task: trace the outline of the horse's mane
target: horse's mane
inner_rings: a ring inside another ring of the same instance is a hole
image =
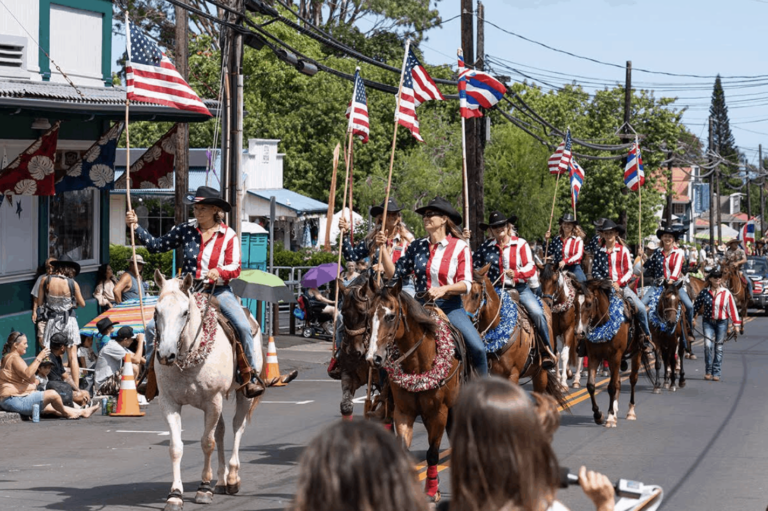
[[[611,281],[607,279],[592,279],[582,284],[582,290],[587,290],[591,292],[601,291],[605,294],[606,298],[610,298],[613,289]]]
[[[438,324],[432,317],[428,310],[414,298],[407,293],[401,291],[398,297],[400,301],[405,307],[409,318],[413,320],[430,334],[435,334],[438,329]],[[382,297],[386,296],[388,293],[387,287],[383,287],[380,292]]]
[[[546,263],[541,271],[540,280],[543,281],[547,281],[551,279],[555,275],[554,266],[552,263]]]

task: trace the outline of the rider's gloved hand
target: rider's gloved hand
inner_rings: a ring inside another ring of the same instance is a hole
[[[587,471],[586,467],[582,466],[579,471],[579,482],[582,489],[594,504],[597,511],[613,511],[615,506],[615,494],[613,485],[605,475],[591,471]]]

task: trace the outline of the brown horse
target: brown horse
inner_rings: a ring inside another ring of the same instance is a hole
[[[576,371],[573,375],[573,388],[580,389],[581,363],[582,359],[577,356],[577,345],[575,335],[576,317],[574,305],[576,289],[579,284],[574,275],[555,268],[550,262],[540,267],[540,278],[543,301],[549,306],[552,313],[552,327],[554,335],[553,339],[561,339],[561,347],[558,355],[560,365],[559,378],[560,384],[563,388],[567,388],[567,380],[572,374],[571,368],[575,367]]]
[[[730,290],[736,302],[740,317],[742,321],[739,331],[740,335],[744,335],[744,326],[747,315],[747,311],[749,299],[748,294],[748,288],[742,280],[741,272],[735,265],[728,263],[724,263],[722,267],[723,275],[723,285]]]
[[[595,398],[595,376],[600,360],[608,361],[610,372],[610,381],[608,385],[609,400],[609,412],[605,427],[617,427],[618,409],[618,398],[621,386],[620,376],[622,359],[626,352],[631,354],[631,373],[630,378],[631,390],[630,405],[626,420],[636,420],[635,403],[635,388],[639,375],[642,351],[639,347],[638,325],[635,325],[634,342],[630,338],[630,323],[624,320],[612,338],[604,342],[590,342],[587,336],[596,328],[603,326],[610,321],[610,308],[613,291],[610,281],[604,280],[591,280],[578,286],[575,304],[577,321],[576,338],[585,341],[589,362],[587,387],[592,403],[593,416],[596,424],[603,424],[603,415],[600,411]]]
[[[369,315],[371,302],[374,296],[368,284],[368,279],[364,276],[360,276],[346,286],[339,280],[338,285],[343,298],[341,310],[343,319],[342,338],[337,361],[341,374],[342,400],[340,404],[340,409],[343,419],[351,419],[354,407],[353,400],[356,391],[361,387],[367,385],[370,367],[365,360],[365,354],[370,336],[370,326]],[[386,424],[391,424],[391,408],[387,402],[388,393],[380,381],[378,371],[372,371],[372,385],[379,389],[378,400],[380,419]],[[372,411],[366,409],[366,416]]]
[[[426,457],[428,467],[425,491],[430,499],[436,502],[440,499],[437,471],[440,444],[447,425],[449,410],[457,400],[462,381],[461,361],[454,356],[453,341],[445,338],[447,326],[435,320],[426,309],[406,293],[401,293],[402,283],[399,279],[393,286],[380,288],[375,281],[369,281],[375,295],[371,304],[371,335],[365,360],[378,369],[383,363],[390,371],[390,386],[394,399],[394,422],[397,434],[409,449],[412,440],[414,420],[420,415],[427,430],[429,446]],[[387,359],[396,356],[396,360]]]
[[[649,324],[652,336],[652,341],[657,355],[655,361],[656,376],[653,393],[661,394],[661,377],[660,373],[663,362],[664,368],[664,388],[676,392],[676,365],[675,355],[677,355],[680,362],[679,385],[682,389],[686,384],[684,366],[685,343],[683,341],[683,329],[686,323],[684,307],[679,296],[679,286],[683,284],[681,280],[676,284],[664,283],[662,291],[655,309],[649,312]]]
[[[559,387],[558,379],[541,367],[542,358],[541,349],[533,351],[536,344],[536,336],[530,321],[527,322],[528,327],[522,326],[523,321],[518,321],[506,344],[494,353],[488,353],[488,362],[489,372],[517,384],[521,378],[532,378],[535,392],[547,393],[553,396],[561,406],[567,406],[564,395]],[[471,291],[463,297],[464,308],[470,316],[474,318],[476,327],[483,338],[491,329],[496,328],[501,321],[501,298],[487,274],[490,266],[489,264],[475,271]],[[551,315],[545,303],[545,313],[550,324],[550,338],[552,338],[551,323]],[[518,302],[518,310],[522,311],[520,307]]]

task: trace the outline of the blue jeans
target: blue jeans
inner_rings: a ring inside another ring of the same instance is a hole
[[[638,318],[643,331],[648,337],[650,341],[651,335],[649,328],[648,317],[645,305],[630,287],[627,286],[623,288],[624,297],[633,301],[638,311],[636,318]],[[646,293],[646,297],[650,296]]]
[[[679,296],[686,309],[686,317],[691,328],[693,328],[694,307],[685,287],[686,286],[681,286],[679,290]],[[650,303],[653,287],[648,287],[642,299],[642,304],[647,305]],[[683,327],[683,341],[687,349],[690,345],[687,338],[687,330]]]
[[[42,415],[43,409],[43,404],[44,392],[40,391],[35,391],[26,396],[20,397],[10,397],[1,402],[0,403],[0,408],[8,412],[29,416],[33,416],[33,405],[37,403],[40,407],[40,412]]]
[[[703,327],[705,338],[705,374],[709,374],[720,377],[723,355],[723,346],[727,332],[728,320],[716,320],[714,321],[705,319],[703,322]],[[714,350],[714,358],[713,355],[713,348]]]
[[[580,264],[576,264],[572,265],[568,265],[564,266],[565,270],[574,274],[578,282],[584,282],[587,280],[582,268]]]
[[[218,286],[214,292],[214,296],[219,300],[222,314],[230,321],[237,332],[242,344],[245,356],[255,372],[257,369],[253,341],[250,324],[240,304],[229,286]],[[147,323],[145,332],[147,360],[151,360],[154,351],[155,323],[154,318]]]
[[[436,300],[435,304],[448,316],[450,323],[460,331],[463,335],[467,350],[473,366],[480,376],[488,376],[488,370],[487,357],[484,344],[474,325],[468,316],[464,308],[460,297],[455,296],[447,299],[442,299]]]
[[[533,291],[529,288],[528,284],[523,283],[514,286],[518,293],[520,302],[528,312],[539,334],[543,339],[548,347],[552,350],[549,335],[547,320],[543,309],[540,305]]]

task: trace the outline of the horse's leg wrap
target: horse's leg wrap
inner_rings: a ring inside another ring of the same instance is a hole
[[[433,465],[429,465],[427,471],[427,476],[425,484],[425,492],[429,498],[435,499],[439,494],[439,482],[437,464]]]

